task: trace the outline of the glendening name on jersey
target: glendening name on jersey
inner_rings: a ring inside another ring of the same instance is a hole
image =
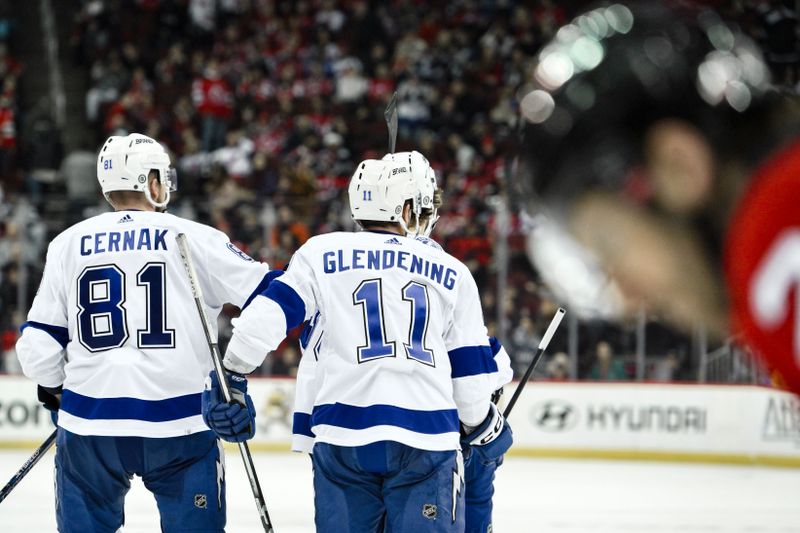
[[[193,295],[174,239],[181,231],[188,236],[209,316],[216,318],[225,302],[243,307],[266,286],[267,265],[253,261],[231,244],[223,233],[207,226],[159,212],[121,211],[92,217],[62,232],[49,246],[43,278],[16,349],[25,374],[43,386],[54,387],[63,383],[64,389],[58,425],[75,434],[86,435],[165,437],[184,435],[207,430],[200,414],[200,396],[211,362],[201,323],[193,309]]]
[[[395,268],[407,271],[413,274],[419,274],[430,280],[442,285],[448,290],[452,290],[457,280],[457,274],[455,270],[444,265],[406,251],[393,249],[375,250],[354,249],[346,251],[340,250],[323,252],[322,258],[323,272],[327,274],[346,271],[351,269],[384,270]]]

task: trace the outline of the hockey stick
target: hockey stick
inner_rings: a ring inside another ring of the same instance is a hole
[[[211,338],[211,325],[203,303],[203,296],[188,245],[186,235],[182,233],[176,237],[178,246],[191,287],[198,312],[200,316],[206,338],[211,354],[214,367],[217,373],[224,400],[229,403],[233,401],[222,363],[222,358],[216,341]],[[239,449],[265,532],[270,533],[274,532],[252,458],[247,442],[238,442]]]
[[[397,98],[397,91],[392,96],[384,112],[384,116],[387,124],[389,135],[389,153],[394,153],[396,145],[398,125]]]
[[[54,430],[51,434],[23,465],[19,470],[0,491],[0,504],[16,486],[21,481],[46,453],[54,443],[57,435],[57,430]]]
[[[504,419],[508,417],[539,360],[540,360],[543,354],[560,324],[565,312],[563,308],[559,307],[539,344],[536,352],[523,377],[517,387],[503,414]]]

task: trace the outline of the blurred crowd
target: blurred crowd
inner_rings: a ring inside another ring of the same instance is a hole
[[[9,49],[9,41],[11,36],[12,18],[10,14],[10,4],[0,4],[0,175],[4,176],[9,174],[16,163],[16,158],[18,146],[17,121],[19,110],[17,85],[22,66]]]
[[[0,267],[0,345],[0,368],[15,369],[15,360],[10,356],[11,364],[4,364],[6,354],[13,354],[13,345],[17,337],[16,328],[24,317],[19,304],[21,287],[35,287],[39,274],[34,273],[35,280],[25,275],[28,271],[18,268],[20,264],[41,262],[42,252],[46,245],[44,228],[38,213],[24,195],[9,197],[7,193],[12,180],[8,179],[22,164],[24,156],[24,147],[19,141],[20,110],[18,82],[23,66],[13,53],[12,40],[14,21],[10,2],[0,3],[0,178]]]
[[[73,63],[64,67],[86,72],[85,117],[89,132],[80,151],[70,154],[60,167],[70,204],[64,225],[106,209],[93,184],[92,152],[107,136],[137,131],[158,139],[168,147],[179,172],[179,193],[171,205],[172,212],[213,225],[229,234],[244,251],[278,269],[285,266],[294,251],[313,234],[353,229],[345,189],[355,165],[366,157],[380,157],[388,148],[383,111],[393,92],[398,92],[399,150],[418,149],[430,159],[444,193],[443,216],[432,236],[470,268],[480,286],[489,333],[503,332],[517,371],[524,370],[557,306],[524,257],[519,220],[503,211],[510,151],[516,126],[518,93],[539,47],[585,2],[452,0],[447,2],[343,0],[83,0],[68,43]],[[622,380],[633,379],[634,329],[593,322],[580,324],[579,364],[573,370],[580,378]],[[776,2],[717,2],[717,8],[733,12],[774,52],[771,62],[788,85],[796,82],[797,49],[795,12]],[[689,341],[654,322],[648,326],[648,352],[658,356],[647,369],[647,379],[690,379]],[[3,47],[0,20],[0,66],[3,82],[0,103],[0,165],[11,165],[5,142],[13,143],[13,71],[19,68]],[[10,205],[0,197],[0,263],[15,263],[3,247],[17,219],[34,216],[24,224],[34,229],[37,198],[30,188]],[[566,328],[562,328],[553,343],[553,354],[540,370],[547,377],[560,380],[570,375]],[[289,339],[260,371],[267,374],[294,375],[299,357],[296,340]],[[3,338],[12,339],[21,317],[12,315],[14,273],[4,269],[1,288]],[[497,290],[497,238],[509,241],[508,286]],[[41,240],[16,247],[40,258],[46,241],[43,231]],[[221,324],[221,340],[224,345],[235,310],[227,308]],[[10,142],[3,118],[7,107],[12,109]],[[26,278],[39,280],[35,261]],[[784,30],[790,26],[796,35],[790,45]],[[507,313],[498,316],[499,293]]]
[[[424,2],[316,1],[287,2],[199,1],[176,2],[86,3],[73,36],[76,59],[91,75],[91,87],[86,96],[86,116],[99,142],[108,135],[139,131],[163,141],[172,152],[179,171],[181,195],[175,210],[224,230],[249,254],[280,268],[310,235],[352,228],[345,189],[356,163],[367,157],[381,157],[389,141],[382,113],[394,91],[398,94],[399,149],[418,149],[431,160],[445,194],[445,214],[434,235],[448,251],[467,263],[483,289],[485,314],[492,330],[497,330],[493,256],[497,197],[504,192],[507,153],[516,122],[516,90],[535,51],[568,16],[564,9],[548,1],[499,8],[473,1],[431,4]],[[526,346],[540,334],[554,307],[523,266],[519,284],[505,294],[513,311],[506,325]],[[296,343],[288,342],[267,362],[267,373],[291,373],[298,362]]]

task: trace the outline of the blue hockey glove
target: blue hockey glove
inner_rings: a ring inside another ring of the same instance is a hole
[[[52,421],[55,426],[57,426],[58,414],[60,407],[60,400],[63,388],[61,385],[57,387],[44,387],[40,385],[37,385],[37,394],[38,400],[42,403],[44,408],[48,410]]]
[[[507,422],[494,404],[490,402],[490,409],[485,420],[478,426],[462,436],[461,441],[462,449],[471,448],[471,453],[475,455],[472,460],[476,459],[485,464],[493,463],[498,464],[502,459],[503,455],[511,446],[513,442],[513,433]]]
[[[202,417],[207,426],[212,430],[222,439],[229,442],[243,442],[253,437],[255,433],[255,422],[256,412],[251,398],[247,393],[247,380],[245,376],[237,373],[227,373],[232,399],[231,403],[225,402],[217,373],[212,369],[206,382],[206,387],[202,395]]]

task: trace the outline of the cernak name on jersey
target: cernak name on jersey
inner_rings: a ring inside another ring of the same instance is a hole
[[[454,288],[458,273],[453,269],[429,260],[406,251],[386,249],[380,250],[371,250],[353,249],[346,252],[342,250],[328,251],[323,254],[323,271],[327,274],[347,271],[352,269],[383,270],[396,268],[424,276],[450,290]]]
[[[109,252],[120,252],[138,250],[167,250],[166,237],[168,230],[143,227],[126,231],[100,232],[81,236],[80,241],[80,255],[85,256]]]

